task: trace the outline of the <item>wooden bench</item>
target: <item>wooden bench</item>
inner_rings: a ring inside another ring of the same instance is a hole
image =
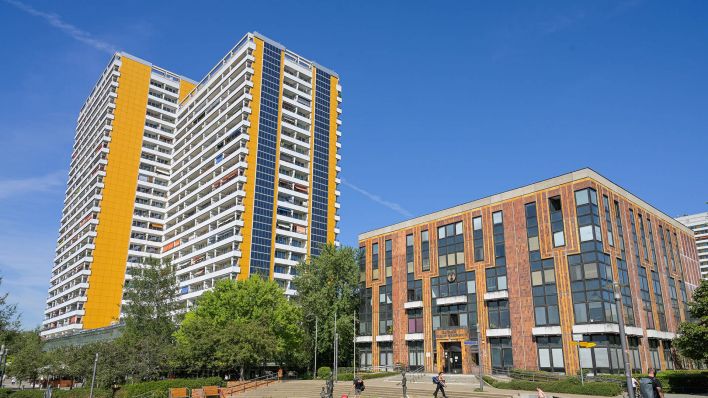
[[[204,386],[202,390],[203,392],[203,396],[204,398],[213,397],[217,397],[220,395],[219,392],[219,387],[217,386]]]
[[[169,398],[189,398],[187,390],[187,388],[169,388]]]

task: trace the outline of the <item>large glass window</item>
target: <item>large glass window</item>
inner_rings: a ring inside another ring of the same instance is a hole
[[[417,368],[425,366],[424,357],[424,352],[423,341],[410,341],[407,343],[408,347],[408,357],[409,359],[408,364],[411,369]]]
[[[551,325],[559,325],[558,299],[556,287],[553,258],[541,259],[536,208],[536,202],[525,204],[525,209],[529,258],[531,273],[531,279],[535,318],[536,326]]]
[[[596,343],[596,346],[592,348],[579,348],[581,366],[594,374],[603,373],[610,373],[615,374],[624,372],[624,356],[621,347],[619,336],[614,334],[609,335],[603,334],[598,334],[594,335],[583,335],[583,341],[592,342]]]
[[[648,262],[648,249],[646,235],[644,225],[643,217],[641,213],[638,213],[639,226],[643,251],[643,259]]]
[[[669,275],[669,264],[668,255],[665,236],[662,225],[659,225],[659,233],[660,241],[662,252],[663,264],[665,265],[666,269],[666,274]]]
[[[508,300],[504,299],[502,300],[493,300],[487,302],[488,311],[489,327],[491,329],[506,328],[510,328],[510,320],[509,305]]]
[[[392,241],[390,240],[386,240],[385,243],[385,275],[387,278],[392,276],[392,266],[393,262],[392,249]]]
[[[489,268],[485,269],[486,275],[487,292],[502,291],[507,290],[507,283],[506,266],[498,266],[496,267]]]
[[[675,369],[675,353],[672,348],[672,341],[668,340],[663,340],[661,341],[664,351],[664,357],[667,370],[671,370]]]
[[[462,222],[456,222],[458,223],[449,224],[444,226],[438,227],[438,264],[440,268],[451,266],[464,265],[464,249],[463,226]]]
[[[484,237],[483,230],[482,217],[481,216],[473,218],[473,234],[474,256],[474,261],[484,261]]]
[[[686,286],[684,281],[680,280],[679,283],[681,297],[681,301],[683,305],[682,309],[684,322],[685,321],[689,320],[690,316],[688,301],[687,295]]]
[[[575,320],[575,324],[606,322],[617,322],[617,314],[613,296],[613,277],[610,257],[603,252],[602,239],[596,190],[587,188],[575,192],[576,208],[581,244],[581,254],[569,255],[568,259],[571,281],[571,286]]]
[[[640,345],[640,338],[635,336],[627,336],[628,345],[630,361],[632,372],[641,372]]]
[[[421,246],[422,268],[423,271],[429,271],[430,269],[429,241],[429,234],[427,230],[421,231]]]
[[[672,272],[676,272],[676,264],[671,236],[670,230],[667,227],[666,232],[666,238],[668,245],[668,252],[669,252],[671,268]]]
[[[408,322],[408,329],[407,333],[423,333],[423,312],[421,308],[416,309],[411,309],[407,310]]]
[[[364,368],[372,366],[372,352],[371,343],[364,343],[366,344],[357,345],[357,349],[359,356],[359,361],[357,365]]]
[[[513,368],[513,355],[512,351],[511,338],[507,337],[499,337],[497,338],[489,338],[489,343],[490,347],[492,368],[503,369]]]
[[[493,238],[494,244],[495,266],[506,266],[505,245],[504,229],[503,218],[503,211],[499,211],[492,214],[493,222]]]
[[[663,300],[663,295],[658,272],[654,271],[651,271],[653,284],[655,302],[656,306],[659,323],[659,330],[663,331],[667,331],[667,326],[665,312],[665,308]]]
[[[391,278],[386,278],[386,284],[379,287],[379,324],[378,335],[389,335],[393,333],[393,319],[392,296],[392,283]]]
[[[534,339],[536,339],[538,353],[539,369],[543,371],[556,372],[565,372],[564,366],[561,336],[539,336]]]
[[[379,277],[380,268],[379,259],[379,244],[377,243],[373,243],[372,248],[372,278],[374,279],[378,279]]]
[[[433,302],[432,312],[433,318],[433,330],[442,329],[452,329],[465,328],[469,329],[472,333],[476,333],[477,313],[477,307],[475,271],[465,271],[463,264],[453,268],[448,267],[446,274],[431,278],[432,299],[460,296],[466,296],[466,302],[453,305],[437,305],[436,301]]]
[[[564,227],[563,218],[561,196],[557,196],[549,199],[549,208],[551,228],[552,238],[554,247],[565,246]]]
[[[363,246],[359,248],[358,258],[358,262],[360,274],[360,282],[365,282],[366,280],[366,248],[367,247]]]
[[[630,221],[631,230],[632,236],[632,240],[635,257],[635,263],[637,267],[641,265],[640,258],[640,251],[638,242],[638,238],[635,217],[633,209],[629,209]]]
[[[615,243],[614,242],[614,235],[612,221],[612,217],[609,202],[609,198],[605,195],[603,195],[603,207],[605,215],[605,220],[607,228],[607,242],[609,245],[614,247]]]
[[[672,310],[674,317],[675,326],[678,327],[681,322],[680,311],[678,299],[678,295],[674,278],[669,278],[669,287],[671,304]]]
[[[394,365],[393,362],[393,347],[391,342],[378,342],[379,348],[379,365],[387,370],[392,370]]]
[[[406,265],[407,273],[414,273],[414,239],[413,234],[406,235]]]
[[[407,276],[407,301],[409,302],[422,301],[423,297],[422,296],[422,279],[414,279],[414,273],[408,273]]]
[[[617,227],[620,252],[620,256],[617,260],[617,264],[620,288],[622,296],[622,301],[625,314],[625,322],[627,326],[635,326],[635,318],[633,308],[632,292],[626,258],[625,244],[622,219],[621,215],[620,206],[618,201],[614,201],[615,217]]]
[[[638,269],[639,277],[641,298],[643,306],[642,306],[647,322],[647,329],[655,329],[655,326],[652,308],[651,294],[650,293],[647,272],[645,267],[639,267]]]
[[[655,246],[653,236],[653,230],[652,223],[649,217],[646,218],[650,246],[652,263],[653,264],[655,269],[658,269],[656,254]]]
[[[648,339],[649,352],[650,354],[651,366],[658,371],[662,369],[659,354],[660,344],[658,339]]]
[[[358,335],[365,336],[372,336],[372,288],[363,288],[362,292],[359,310],[359,326]]]

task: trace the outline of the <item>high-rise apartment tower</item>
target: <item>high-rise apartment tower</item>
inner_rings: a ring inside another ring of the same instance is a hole
[[[292,267],[307,256],[317,254],[322,243],[337,243],[339,150],[341,89],[337,74],[302,57],[258,33],[248,33],[198,84],[122,52],[115,54],[80,112],[59,236],[42,331],[46,338],[109,326],[119,321],[124,284],[149,256],[169,261],[176,267],[181,299],[186,309],[219,279],[245,278],[255,274],[274,279],[291,295]]]

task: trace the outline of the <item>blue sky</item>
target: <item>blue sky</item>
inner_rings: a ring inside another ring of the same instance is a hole
[[[0,291],[7,291],[22,310],[25,328],[40,324],[55,245],[78,110],[116,48],[198,81],[246,31],[258,31],[340,73],[343,88],[341,241],[354,246],[357,233],[587,166],[591,167],[671,215],[706,211],[708,127],[708,24],[708,2],[594,1],[421,2],[309,1],[246,2],[124,1],[116,3],[0,0],[0,71],[3,77],[0,111],[0,273],[5,277]]]

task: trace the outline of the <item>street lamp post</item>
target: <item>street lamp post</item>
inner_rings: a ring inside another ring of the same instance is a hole
[[[629,398],[634,398],[633,385],[632,381],[631,366],[629,357],[628,346],[626,337],[623,306],[621,302],[621,287],[619,283],[615,282],[613,285],[614,295],[617,309],[619,324],[619,331],[622,349],[624,355],[624,359],[626,382],[628,394]]]
[[[95,381],[96,373],[98,358],[99,354],[97,353],[96,352],[94,362],[92,378],[89,398],[93,398],[93,393]]]

